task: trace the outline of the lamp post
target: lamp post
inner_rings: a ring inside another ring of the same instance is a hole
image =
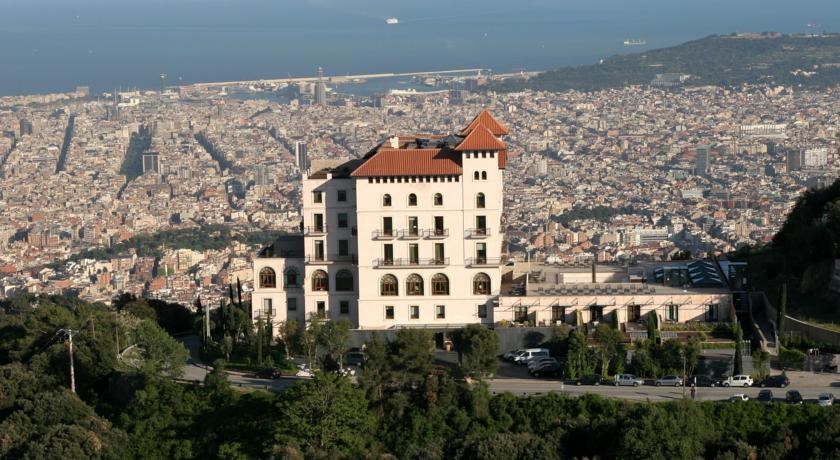
[[[685,397],[685,391],[686,369],[686,360],[685,353],[683,349],[680,349],[680,353],[683,363],[683,372],[681,381],[682,385],[682,395],[684,399]]]

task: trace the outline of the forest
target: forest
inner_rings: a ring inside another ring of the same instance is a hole
[[[0,303],[0,458],[240,459],[365,458],[393,459],[636,458],[745,458],[800,459],[840,458],[840,410],[834,406],[695,402],[685,400],[663,403],[630,402],[591,396],[575,398],[556,393],[528,397],[491,393],[481,380],[465,380],[433,363],[431,334],[421,330],[401,330],[390,343],[374,338],[367,345],[368,360],[357,383],[331,372],[321,372],[283,392],[243,391],[230,385],[221,359],[202,383],[186,383],[176,378],[188,352],[157,324],[157,315],[137,299],[124,298],[111,307],[62,297],[20,296]],[[77,329],[74,339],[76,394],[68,391],[68,349],[56,329]]]

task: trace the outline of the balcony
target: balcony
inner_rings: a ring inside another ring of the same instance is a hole
[[[312,226],[304,228],[304,234],[308,236],[325,235],[327,232],[327,225],[321,226]]]
[[[449,258],[422,258],[418,259],[402,258],[396,259],[374,259],[372,263],[374,268],[405,268],[428,267],[449,266]]]
[[[347,262],[356,263],[357,259],[355,254],[340,255],[336,254],[330,254],[327,258],[322,255],[306,255],[304,260],[306,264],[311,264],[315,265],[326,264],[334,262]]]
[[[348,254],[342,255],[336,254],[332,254],[328,256],[328,261],[339,262],[346,262],[357,263],[357,258],[355,254]]]
[[[306,255],[303,261],[307,264],[313,264],[317,265],[322,264],[327,264],[328,262],[323,255]]]
[[[381,230],[374,230],[371,237],[375,240],[390,240],[395,238],[395,232],[391,229],[385,229]]]
[[[473,228],[465,230],[465,238],[476,239],[486,238],[490,236],[490,228]]]
[[[476,257],[474,258],[469,258],[465,260],[465,266],[470,267],[497,267],[502,264],[501,258]]]
[[[408,240],[419,239],[422,237],[421,233],[419,229],[408,229],[406,230],[399,230],[397,233],[399,239]]]
[[[443,239],[449,237],[449,230],[446,228],[435,228],[433,229],[426,229],[422,231],[423,237],[429,239]]]

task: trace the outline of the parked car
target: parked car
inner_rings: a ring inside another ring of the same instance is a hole
[[[527,349],[525,350],[514,358],[514,362],[517,364],[524,365],[528,363],[533,359],[539,357],[545,357],[549,356],[549,350],[544,348],[536,348],[532,349]]]
[[[761,381],[758,385],[763,388],[768,387],[775,387],[784,388],[790,384],[790,380],[787,376],[783,374],[778,374],[780,375],[769,376]]]
[[[803,399],[800,392],[797,390],[790,390],[786,392],[785,402],[793,404],[803,404]]]
[[[533,359],[528,363],[527,367],[530,373],[534,369],[548,362],[558,362],[555,358],[548,356],[541,356]]]
[[[576,385],[591,385],[598,386],[604,381],[601,375],[597,374],[589,374],[591,375],[586,375],[576,380]]]
[[[735,394],[730,397],[730,401],[733,402],[739,402],[748,401],[749,397],[747,395],[743,394]]]
[[[703,386],[714,387],[719,385],[720,383],[719,381],[710,377],[706,375],[696,375],[691,377],[690,377],[688,381],[691,386]]]
[[[350,351],[352,352],[347,352],[345,356],[344,363],[347,366],[352,366],[363,367],[366,360],[366,357],[364,353],[359,351]]]
[[[819,406],[823,406],[824,407],[828,406],[832,406],[834,401],[834,395],[831,393],[823,393],[819,395],[817,402]]]
[[[533,376],[537,377],[544,376],[561,376],[563,372],[563,369],[561,364],[555,360],[551,361],[544,361],[541,365],[537,367],[531,372]]]
[[[771,390],[761,390],[758,395],[757,399],[759,402],[768,403],[772,403],[774,399],[774,396]]]
[[[643,380],[631,374],[622,374],[617,377],[615,382],[615,386],[632,386],[636,387],[644,384]]]
[[[682,386],[683,383],[682,378],[676,375],[667,375],[669,376],[664,376],[660,378],[655,381],[655,386]]]
[[[740,374],[731,377],[723,381],[723,386],[726,387],[734,386],[737,387],[749,387],[753,385],[753,380],[751,376],[747,375]]]
[[[298,367],[299,369],[295,375],[298,377],[310,378],[314,377],[314,371],[308,368],[309,367],[305,364],[300,364]]]
[[[513,361],[516,357],[525,351],[524,349],[518,349],[516,350],[512,350],[505,353],[504,352],[503,359],[510,361]]]
[[[280,373],[277,369],[271,368],[264,368],[256,371],[254,375],[258,378],[269,379],[276,379],[280,377]]]

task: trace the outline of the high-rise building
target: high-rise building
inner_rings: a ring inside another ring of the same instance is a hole
[[[31,122],[25,119],[21,119],[19,122],[19,133],[21,137],[25,135],[33,135],[33,126]]]
[[[710,147],[707,145],[696,146],[695,149],[696,154],[695,161],[695,175],[705,175],[708,173],[710,164]]]
[[[325,84],[323,80],[323,70],[320,66],[318,69],[318,78],[317,82],[315,86],[314,95],[314,105],[326,105],[327,100],[326,95],[326,88]]]
[[[802,151],[798,149],[791,149],[786,152],[786,158],[787,172],[791,172],[796,171],[801,169],[803,165],[803,158]]]
[[[286,238],[260,251],[254,263],[255,289],[253,296],[254,320],[261,316],[274,325],[289,318],[304,324],[314,315],[330,319],[346,319],[359,329],[389,329],[397,327],[444,328],[471,323],[492,324],[501,281],[502,213],[507,147],[502,139],[509,131],[484,110],[463,131],[445,136],[393,136],[384,141],[365,157],[303,175],[303,235]]]
[[[307,152],[307,145],[305,141],[296,141],[294,145],[295,146],[294,150],[295,162],[300,171],[304,172],[308,169],[310,165]]]
[[[160,174],[160,160],[158,152],[147,152],[142,155],[142,160],[143,168],[142,170],[143,174],[150,172],[157,174]]]
[[[815,148],[805,149],[802,154],[802,160],[804,168],[815,169],[822,168],[828,164],[828,149],[825,147],[817,147]]]
[[[270,180],[269,181],[269,176],[268,169],[266,165],[260,164],[255,165],[254,176],[255,185],[260,186],[268,185]]]

